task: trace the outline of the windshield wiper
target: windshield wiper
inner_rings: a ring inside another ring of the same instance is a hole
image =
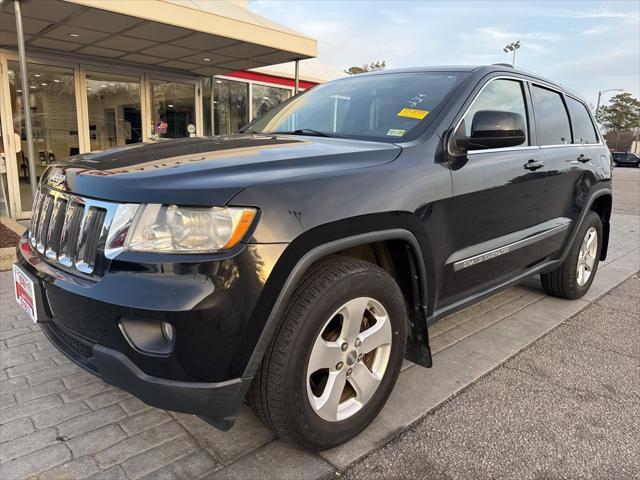
[[[291,131],[275,131],[269,132],[269,134],[298,135],[310,135],[322,137],[328,137],[343,138],[338,135],[307,128],[302,128],[304,129],[299,129]]]

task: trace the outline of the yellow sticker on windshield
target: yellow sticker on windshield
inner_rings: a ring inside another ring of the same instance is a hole
[[[407,108],[403,108],[397,115],[398,116],[417,119],[421,120],[425,118],[429,113],[428,111],[416,109]]]
[[[405,130],[403,129],[389,129],[388,133],[387,131],[387,136],[402,136],[405,134]]]

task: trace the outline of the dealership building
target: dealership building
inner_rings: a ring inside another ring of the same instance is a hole
[[[157,139],[232,133],[263,112],[293,95],[297,87],[301,90],[338,76],[340,72],[316,61],[317,41],[249,11],[245,0],[220,1],[200,0],[18,0],[0,0],[0,112],[2,167],[2,201],[0,214],[20,218],[29,218],[32,207],[31,176],[39,177],[48,165],[71,155]],[[28,82],[22,83],[19,52],[20,38],[24,40]],[[34,167],[29,162],[29,132],[33,139]],[[31,132],[26,128],[25,114],[30,115]]]

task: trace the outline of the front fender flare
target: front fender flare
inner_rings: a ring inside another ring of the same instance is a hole
[[[317,246],[305,252],[290,271],[272,307],[256,345],[246,366],[243,377],[253,377],[260,366],[262,359],[279,327],[284,312],[291,295],[310,266],[321,258],[348,248],[369,243],[390,240],[402,240],[407,242],[410,246],[415,259],[420,289],[421,300],[423,304],[423,312],[428,297],[426,264],[424,260],[423,249],[416,236],[410,230],[403,228],[391,228],[366,232],[328,241]],[[430,364],[430,352],[428,348],[428,338],[425,339],[429,362],[424,362]],[[426,335],[426,320],[423,328]],[[290,248],[296,248],[293,244]]]
[[[565,259],[574,241],[580,226],[588,213],[591,210],[595,200],[605,195],[612,196],[612,190],[608,187],[601,187],[591,193],[588,198],[584,203],[578,218],[573,227],[570,234],[567,239],[563,249],[561,259]],[[602,261],[606,256],[609,238],[609,225],[603,222],[603,230],[604,234],[601,258]]]

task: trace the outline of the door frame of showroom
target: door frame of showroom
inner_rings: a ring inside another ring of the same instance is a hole
[[[80,62],[76,59],[66,59],[64,56],[36,52],[28,54],[27,63],[73,70],[79,149],[80,153],[86,153],[91,151],[90,139],[88,101],[86,86],[86,74],[106,74],[123,75],[140,78],[140,96],[142,131],[142,139],[145,143],[151,140],[150,84],[152,80],[171,81],[194,84],[194,94],[196,126],[196,136],[203,136],[202,77],[195,75],[184,75],[145,69],[132,65],[120,66],[110,66],[98,61],[84,59]],[[17,165],[17,149],[13,133],[14,121],[8,72],[8,61],[19,61],[17,52],[0,49],[0,113],[5,152],[8,190],[8,204],[12,216],[19,219],[30,218],[31,210],[22,208],[20,196],[19,175]]]

